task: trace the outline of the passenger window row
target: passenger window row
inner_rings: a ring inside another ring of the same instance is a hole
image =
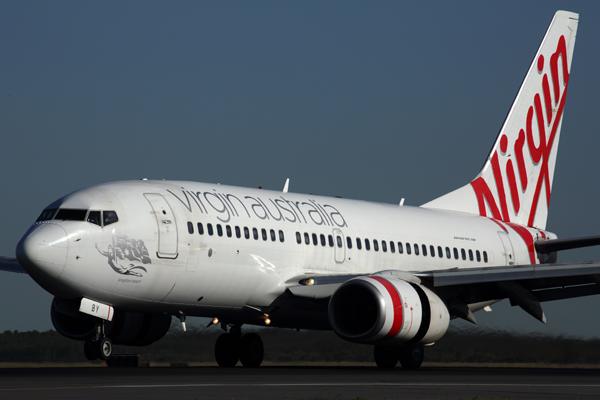
[[[318,235],[314,233],[310,234],[305,232],[303,236],[300,232],[296,232],[297,243],[301,244],[304,239],[304,244],[311,244],[324,246],[334,247],[334,239],[332,235],[327,235],[327,237],[323,234]],[[337,247],[341,248],[343,244],[340,236],[336,236],[335,244],[337,244]]]
[[[488,262],[488,255],[486,251],[470,250],[438,246],[421,244],[397,242],[365,238],[363,239],[357,237],[355,241],[356,249],[362,250],[363,244],[366,251],[370,250],[394,253],[403,254],[402,253],[435,257],[441,258],[467,260],[467,255],[469,261]],[[221,237],[223,236],[241,238],[243,229],[243,238],[258,240],[262,238],[263,242],[270,239],[273,243],[278,240],[283,243],[285,239],[283,231],[261,229],[235,226],[225,225],[225,231],[221,224],[216,224],[216,234]],[[305,233],[296,232],[296,239],[298,244],[317,245],[342,248],[343,241],[341,236],[328,235],[303,232]],[[215,227],[210,223],[206,223],[206,233],[210,236],[215,235]],[[198,222],[197,227],[198,234],[205,235],[204,224]],[[346,240],[347,249],[353,249],[353,239],[348,236]],[[194,226],[193,222],[187,222],[188,232],[194,235]]]
[[[356,248],[361,251],[364,243],[365,250],[370,251],[370,250],[386,252],[395,253],[397,248],[398,254],[402,254],[406,251],[406,255],[419,255],[436,257],[436,247],[432,245],[427,246],[423,244],[396,242],[375,239],[371,240],[367,238],[362,239],[357,237],[355,240]],[[448,247],[437,246],[437,257],[450,259],[452,258],[457,259],[467,260],[467,253],[469,261],[474,261],[481,262],[488,263],[488,255],[486,251],[474,251],[470,249],[466,250],[463,248],[459,249],[455,247],[452,250]],[[305,232],[303,234],[296,232],[297,244],[317,245],[334,247],[334,239],[332,235],[327,235],[327,237],[323,234],[318,235],[314,233],[310,234]],[[343,242],[341,236],[336,236],[335,245],[341,249]],[[347,236],[346,243],[348,249],[353,249],[353,241],[351,237]]]
[[[252,228],[235,226],[225,225],[224,230],[222,224],[217,224],[213,227],[212,223],[206,223],[206,232],[209,236],[213,236],[215,233],[215,227],[217,236],[221,237],[225,235],[230,238],[234,236],[237,238],[241,238],[243,229],[243,236],[246,240],[252,238],[257,240],[261,237],[264,242],[270,239],[273,243],[278,240],[283,243],[285,239],[284,234],[282,230],[276,231],[272,229],[268,231],[264,228],[260,229],[256,228]],[[197,222],[197,229],[199,235],[204,235],[205,231],[203,223]],[[194,224],[188,220],[187,225],[189,234],[194,234]]]

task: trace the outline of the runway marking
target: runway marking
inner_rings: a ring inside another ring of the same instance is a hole
[[[521,384],[517,383],[397,383],[391,382],[387,383],[381,382],[347,383],[346,382],[340,383],[232,383],[224,382],[222,383],[202,383],[180,384],[156,384],[142,385],[138,384],[116,385],[65,386],[61,387],[18,388],[6,388],[0,389],[0,392],[5,391],[48,390],[67,389],[73,389],[128,388],[170,388],[193,387],[298,387],[309,387],[324,386],[328,387],[339,386],[352,387],[365,386],[422,387],[496,387],[523,387],[534,388],[538,387],[551,388],[592,388],[596,387],[600,388],[600,384],[538,384],[534,383],[530,384],[525,383]]]

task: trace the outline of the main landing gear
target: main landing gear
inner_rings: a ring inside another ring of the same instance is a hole
[[[86,340],[84,344],[84,354],[87,359],[91,361],[99,359],[107,361],[109,359],[112,353],[113,349],[113,345],[110,339],[104,335],[104,322],[100,323],[102,324],[98,324],[96,337]]]
[[[395,367],[399,361],[402,367],[406,369],[418,369],[422,364],[424,357],[424,346],[386,346],[374,345],[374,358],[378,367],[390,369]]]
[[[244,367],[258,367],[262,363],[264,354],[264,349],[262,341],[259,335],[255,333],[251,333],[241,334],[241,326],[234,325],[229,332],[220,335],[215,344],[215,357],[217,364],[221,367],[234,367],[239,359]]]

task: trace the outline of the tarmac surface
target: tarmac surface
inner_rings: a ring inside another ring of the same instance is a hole
[[[292,399],[411,399],[479,399],[568,399],[577,400],[600,399],[600,369],[572,369],[424,367],[414,372],[398,368],[391,370],[382,370],[375,367],[265,367],[250,369],[240,367],[225,369],[215,367],[85,368],[0,368],[0,399],[146,399]]]

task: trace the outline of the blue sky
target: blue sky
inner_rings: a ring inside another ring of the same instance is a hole
[[[477,174],[493,142],[554,12],[560,9],[581,13],[555,174],[548,229],[565,238],[600,234],[597,200],[599,196],[597,154],[600,143],[599,119],[600,65],[600,3],[585,1],[417,2],[302,1],[139,2],[5,1],[0,2],[0,109],[2,192],[1,196],[0,255],[13,255],[17,241],[46,205],[65,194],[96,183],[139,178],[191,180],[280,189],[288,176],[291,191],[396,203],[404,197],[407,205],[419,205],[467,183]],[[597,315],[600,298],[591,298],[544,304],[548,321],[545,326],[518,309],[499,304],[491,314],[477,314],[481,326],[595,337],[600,331]],[[4,273],[0,282],[0,330],[50,329],[50,297],[27,276]],[[560,261],[600,259],[600,249],[561,253]]]

